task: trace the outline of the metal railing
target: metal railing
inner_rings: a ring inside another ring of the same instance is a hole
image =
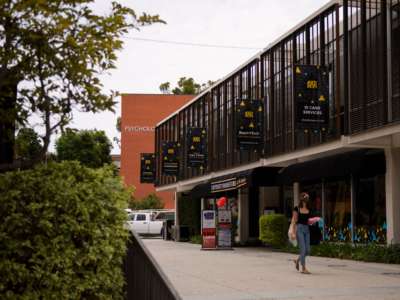
[[[124,264],[124,269],[126,281],[126,300],[181,300],[181,298],[155,260],[136,233],[131,232],[130,239]]]

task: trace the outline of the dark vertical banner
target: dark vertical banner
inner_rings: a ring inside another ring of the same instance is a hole
[[[205,128],[195,127],[189,127],[187,135],[187,163],[189,167],[196,168],[205,169],[207,164],[207,145],[206,143],[207,137]]]
[[[319,129],[323,131],[327,130],[329,119],[329,77],[325,67],[308,65],[294,65],[294,93],[295,115],[295,120],[296,128],[309,129]]]
[[[141,161],[140,180],[141,183],[154,183],[155,179],[155,154],[153,153],[141,153],[140,156]]]
[[[236,134],[237,144],[240,148],[257,147],[262,145],[263,137],[263,114],[264,108],[262,100],[248,100],[240,99],[236,101]]]
[[[178,176],[179,172],[179,162],[180,144],[177,142],[173,142],[169,141],[167,142],[163,142],[162,147],[162,173],[165,175]]]

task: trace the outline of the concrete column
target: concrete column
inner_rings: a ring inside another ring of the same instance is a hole
[[[294,207],[298,206],[299,204],[300,187],[300,186],[299,182],[294,182],[293,185],[293,191]]]
[[[386,212],[387,234],[387,244],[395,243],[400,244],[400,183],[399,185],[400,177],[400,148],[391,148],[389,149],[385,149],[386,165]]]
[[[179,241],[180,239],[179,228],[180,224],[179,219],[179,208],[178,210],[179,199],[180,193],[176,192],[174,192],[175,204],[175,242]]]
[[[239,216],[239,231],[238,229],[239,237],[239,242],[240,244],[244,244],[248,241],[249,233],[249,213],[248,206],[249,208],[248,199],[248,190],[244,190],[240,189],[238,190]]]

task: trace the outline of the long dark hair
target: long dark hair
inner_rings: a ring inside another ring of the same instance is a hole
[[[309,209],[309,194],[305,192],[303,192],[300,194],[299,201],[299,208],[305,208]]]

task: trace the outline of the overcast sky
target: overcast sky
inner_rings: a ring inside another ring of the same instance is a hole
[[[114,90],[124,93],[159,93],[159,84],[168,81],[174,85],[179,78],[183,76],[194,78],[196,82],[202,83],[211,80],[215,81],[225,76],[258,52],[256,49],[244,49],[210,48],[140,41],[131,39],[132,37],[168,41],[234,46],[256,48],[263,48],[288,31],[329,1],[324,0],[170,0],[121,0],[120,2],[134,9],[137,13],[142,12],[153,14],[159,14],[162,19],[166,21],[166,25],[158,24],[142,28],[138,31],[131,31],[125,40],[124,48],[118,55],[117,68],[102,78],[105,91]],[[104,130],[110,139],[118,135],[115,127],[116,119],[120,114],[120,106],[117,105],[115,114],[109,112],[96,114],[82,113],[75,112],[73,124],[69,127],[83,129],[93,129]],[[109,4],[110,0],[95,0],[95,8],[105,12]],[[114,145],[113,154],[119,153],[120,149]]]

